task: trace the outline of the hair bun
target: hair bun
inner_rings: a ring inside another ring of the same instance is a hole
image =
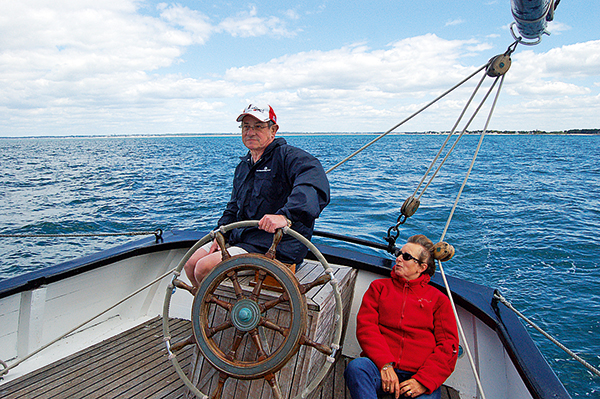
[[[451,259],[455,255],[455,250],[453,246],[445,242],[439,242],[433,246],[433,257],[441,262],[445,262]]]

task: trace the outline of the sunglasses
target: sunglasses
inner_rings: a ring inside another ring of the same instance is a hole
[[[414,260],[415,261],[420,264],[421,263],[422,263],[421,261],[410,254],[406,252],[398,251],[398,256],[400,256],[406,261]]]

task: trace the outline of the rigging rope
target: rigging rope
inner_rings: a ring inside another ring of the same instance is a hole
[[[474,72],[462,81],[457,84],[411,115],[384,133],[380,135],[332,167],[325,172],[328,173],[334,170],[361,152],[405,123],[428,108],[460,86],[469,80],[483,69],[487,67],[488,63]]]
[[[578,361],[590,371],[600,377],[600,370],[597,369],[583,359],[565,346],[553,337],[538,326],[532,321],[525,316],[510,304],[500,293],[496,292],[493,297],[497,299],[520,317],[526,322],[534,328],[557,346],[568,354],[574,359]]]
[[[9,366],[7,366],[5,362],[1,361],[0,362],[5,368],[0,371],[0,379],[11,370],[30,358],[56,343],[62,339],[70,335],[87,324],[118,306],[134,296],[165,278],[170,276],[174,273],[176,273],[176,269],[172,269],[148,283],[101,312],[87,320],[58,337],[30,353]]]
[[[48,234],[0,234],[0,238],[55,238],[78,237],[98,237],[121,236],[130,236],[153,235],[156,237],[156,243],[163,240],[162,236],[163,232],[162,229],[158,229],[154,231],[137,231],[131,232],[109,233],[70,233]]]
[[[445,148],[451,137],[455,132],[458,125],[464,116],[473,99],[481,86],[486,76],[487,75],[483,74],[478,84],[469,98],[456,122],[437,153],[423,177],[417,186],[412,196],[416,196],[419,189],[425,180],[427,176],[439,158],[444,148]],[[433,180],[451,153],[462,136],[461,134],[454,143],[430,179],[417,199],[419,200]],[[466,127],[463,131],[463,134],[466,130]]]
[[[456,208],[459,200],[465,187],[478,155],[490,121],[502,87],[505,75],[502,75],[499,87],[495,97],[483,130],[477,147],[466,175],[457,195],[455,202],[452,208],[445,227],[440,239],[440,241],[443,241]],[[499,78],[496,78],[493,84],[473,116],[469,122],[470,124],[478,111],[486,100]],[[463,132],[468,128],[468,123]]]
[[[456,318],[458,329],[471,365],[479,391],[483,399],[485,399],[485,394],[470,350],[466,338],[457,310],[445,273],[442,262],[438,260],[439,269]],[[492,105],[483,131],[469,168],[450,213],[445,227],[439,241],[443,241],[463,190],[467,182],[482,144],[483,140],[500,93],[505,75],[501,75],[501,80]],[[463,131],[463,134],[471,122],[482,106],[493,89],[499,78],[496,78],[486,95]]]
[[[388,252],[391,252],[399,235],[399,231],[398,227],[406,221],[406,219],[414,214],[420,204],[420,199],[439,172],[455,148],[459,141],[466,132],[468,127],[476,115],[487,98],[487,94],[482,102],[469,122],[462,131],[449,150],[434,173],[417,198],[415,199],[419,189],[439,158],[451,137],[455,132],[458,125],[464,116],[472,101],[484,81],[486,74],[483,75],[470,97],[450,132],[447,136],[444,142],[417,186],[413,194],[407,199],[402,208],[401,213],[398,218],[395,226],[390,227],[386,240],[389,246]],[[391,235],[394,231],[394,236]],[[489,65],[489,63],[485,67]]]
[[[396,225],[389,228],[385,239],[388,243],[388,252],[393,253],[398,249],[395,246],[395,242],[399,235],[398,227],[416,212],[420,204],[420,199],[447,160],[450,155],[486,101],[500,77],[503,79],[511,64],[510,55],[515,51],[518,41],[514,41],[507,49],[505,53],[491,58],[488,63],[478,70],[478,72],[485,68],[486,70],[470,97],[450,132],[419,183],[413,194],[406,200],[401,209],[401,213],[398,217]],[[486,76],[492,77],[496,78],[485,96],[447,153],[434,173],[417,198],[415,198],[421,186],[437,161],[460,122],[471,104],[473,99],[480,88]],[[484,133],[487,128],[497,100],[497,95],[485,126]],[[471,74],[468,79],[472,78],[476,74]],[[461,84],[465,82],[464,79]]]

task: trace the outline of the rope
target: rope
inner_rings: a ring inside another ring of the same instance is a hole
[[[460,198],[474,165],[486,133],[502,87],[505,75],[503,73],[495,97],[491,107],[477,147],[467,173],[459,191],[450,213],[445,227],[439,241],[443,241]],[[483,399],[486,398],[476,367],[475,363],[470,350],[457,310],[442,263],[438,260],[439,269],[457,322],[457,326],[462,340],[480,393]],[[498,81],[497,77],[468,122],[458,138],[430,180],[421,193],[422,195],[452,151],[457,143],[481,109]],[[453,132],[470,104],[475,94],[478,90],[486,75],[484,75],[462,112],[451,132]],[[427,175],[435,162],[435,159],[426,174]],[[449,136],[444,145],[445,146],[449,138]]]
[[[520,317],[526,322],[539,332],[556,345],[561,349],[571,356],[571,357],[579,362],[595,375],[600,376],[600,371],[569,349],[553,337],[538,326],[532,321],[525,316],[515,308],[500,294],[496,292],[493,297],[497,299]]]
[[[476,368],[476,366],[466,339],[465,333],[459,318],[456,306],[445,273],[442,262],[438,260],[439,269],[457,322],[457,326],[475,378],[478,389],[483,399],[486,399],[482,384]],[[505,74],[502,78],[492,105],[476,150],[462,185],[452,208],[440,240],[443,241],[463,190],[466,185],[481,146],[502,87]],[[498,80],[497,77],[491,86],[486,95],[463,130],[464,133],[489,96]]]
[[[489,124],[501,91],[505,75],[503,75],[498,88],[482,133],[474,155],[462,185],[459,191],[443,231],[440,241],[444,241],[451,220],[461,195],[466,185],[480,150]],[[460,322],[450,287],[446,278],[446,274],[442,265],[442,262],[438,261],[440,267],[440,271],[452,307],[458,328],[461,337],[474,374],[476,383],[482,398],[485,399],[485,394],[471,354],[464,331]],[[498,81],[497,77],[494,82],[481,102],[479,106],[465,127],[464,132],[475,117],[489,96]]]
[[[436,156],[431,163],[428,169],[425,173],[422,179],[415,190],[413,196],[416,195],[420,187],[431,170],[451,137],[455,132],[458,125],[466,112],[472,101],[482,84],[487,74],[483,74],[481,79],[468,100],[463,109],[455,124],[442,145]],[[433,180],[437,175],[464,134],[470,122],[469,122],[455,141],[448,152],[419,195],[417,199],[419,200]]]
[[[132,293],[98,314],[87,320],[60,336],[27,355],[4,369],[5,370],[0,371],[0,379],[9,372],[9,371],[35,355],[39,353],[57,342],[73,333],[77,330],[99,317],[113,309],[134,296],[165,278],[173,273],[176,269],[172,269]]]
[[[444,240],[445,236],[461,195],[465,187],[478,155],[490,121],[502,87],[505,75],[502,75],[499,86],[487,119],[484,129],[481,134],[479,142],[470,165],[464,180],[458,193],[454,204],[452,208],[445,227],[440,239],[440,242]],[[491,91],[499,79],[497,77],[496,79],[480,105],[473,116],[469,122],[469,124],[471,123],[476,114],[481,108],[481,107],[491,92]]]
[[[128,236],[151,235],[162,235],[162,231],[163,230],[159,229],[155,231],[119,232],[121,233],[74,233],[46,234],[0,234],[0,238],[52,238],[75,237],[95,237],[118,236]]]
[[[442,262],[438,260],[438,264],[441,274],[448,296],[450,300],[453,311],[457,324],[458,330],[466,352],[475,378],[476,384],[481,395],[482,399],[486,399],[482,384],[475,365],[475,362],[471,353],[460,319],[458,315],[457,308],[454,301],[442,264]]]
[[[101,237],[124,236],[131,236],[154,235],[156,239],[156,243],[163,241],[162,235],[164,230],[158,229],[154,231],[139,231],[129,232],[107,233],[70,233],[48,234],[27,234],[29,233],[21,234],[0,234],[0,238],[63,238],[74,237],[78,238],[87,237]]]
[[[488,63],[474,72],[462,81],[457,84],[411,115],[390,129],[362,147],[335,165],[326,171],[327,174],[346,162],[361,152],[405,123],[428,108],[460,86],[469,80],[483,69],[487,67]]]

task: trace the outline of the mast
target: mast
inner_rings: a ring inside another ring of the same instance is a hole
[[[516,26],[519,34],[524,38],[536,41],[530,44],[538,44],[543,34],[550,34],[546,29],[548,22],[553,20],[555,10],[561,0],[511,0],[511,9],[515,22],[511,26],[512,34],[517,38],[517,36],[512,28]]]

